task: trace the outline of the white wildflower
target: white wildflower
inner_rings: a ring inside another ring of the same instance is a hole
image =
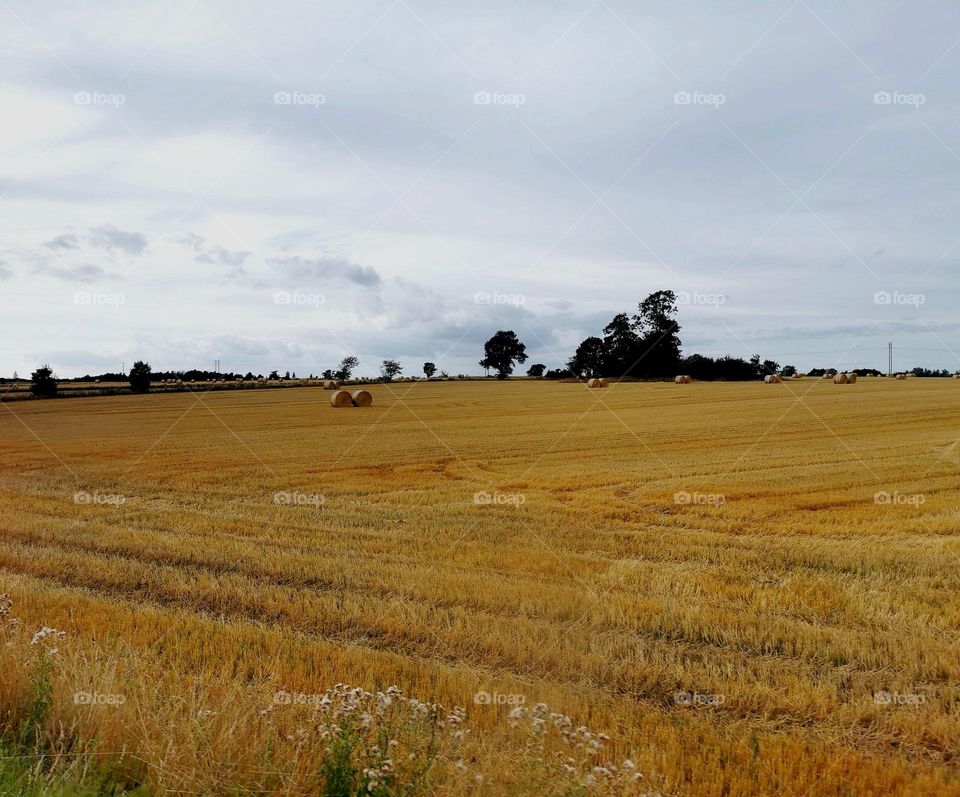
[[[49,636],[52,636],[56,639],[62,639],[67,633],[50,627],[43,626],[35,633],[30,643],[31,645],[35,645]]]

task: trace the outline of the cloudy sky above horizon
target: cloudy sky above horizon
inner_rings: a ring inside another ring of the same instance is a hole
[[[483,341],[498,329],[515,329],[534,361],[557,367],[617,312],[629,312],[652,290],[677,291],[685,352],[766,356],[798,367],[886,367],[887,340],[897,347],[897,366],[960,367],[960,322],[954,308],[960,286],[960,230],[954,222],[960,163],[960,7],[952,3],[847,2],[658,2],[639,7],[621,0],[455,4],[421,0],[259,3],[176,0],[161,2],[6,2],[0,2],[0,226],[0,375],[25,374],[44,361],[65,377],[110,370],[143,358],[157,370],[214,366],[227,370],[321,372],[349,353],[361,357],[361,373],[374,374],[383,358],[398,358],[412,374],[428,359],[451,373],[478,373]]]

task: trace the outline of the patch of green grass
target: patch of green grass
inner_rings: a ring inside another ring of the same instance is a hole
[[[63,770],[50,770],[46,765],[46,757],[19,754],[6,745],[0,743],[0,797],[147,797],[151,792],[144,786],[130,783],[121,775],[108,769],[90,769],[77,763]]]
[[[51,677],[52,661],[48,655],[40,655],[33,666],[31,676],[31,690],[22,712],[22,721],[0,737],[0,797],[146,797],[149,793],[146,787],[131,781],[121,772],[102,766],[91,767],[83,755],[60,757],[49,750],[44,730],[46,720],[53,698]]]

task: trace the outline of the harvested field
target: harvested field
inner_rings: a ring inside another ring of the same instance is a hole
[[[306,793],[295,735],[310,715],[297,705],[269,705],[276,690],[315,695],[342,681],[377,690],[393,684],[421,699],[466,707],[473,738],[466,765],[489,779],[446,783],[442,794],[502,793],[523,780],[516,763],[526,741],[511,734],[507,713],[521,699],[528,708],[539,701],[610,737],[608,760],[629,756],[662,794],[886,795],[959,794],[957,744],[960,735],[960,408],[956,383],[949,379],[865,380],[851,393],[823,380],[787,381],[775,392],[757,384],[697,383],[678,393],[672,383],[617,383],[602,391],[540,380],[380,385],[367,412],[333,412],[324,389],[126,396],[0,404],[0,593],[9,593],[26,638],[43,625],[64,630],[52,682],[51,728],[61,720],[105,754],[126,749],[134,776],[156,789],[206,793]],[[20,636],[14,642],[1,650],[0,712],[14,711],[31,691]],[[124,695],[123,705],[77,705],[76,692]],[[477,693],[512,697],[514,702],[477,701]]]

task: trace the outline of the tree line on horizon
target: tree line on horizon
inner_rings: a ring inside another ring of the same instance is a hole
[[[696,353],[686,357],[682,355],[681,327],[676,318],[678,311],[676,294],[669,290],[661,290],[650,294],[638,304],[636,313],[617,313],[602,330],[602,335],[588,337],[580,343],[564,368],[546,371],[542,364],[533,365],[527,375],[551,379],[604,377],[646,379],[672,378],[678,374],[687,374],[699,380],[751,380],[777,373],[789,376],[797,372],[794,366],[783,366],[772,360],[762,360],[758,354],[747,360],[729,355],[717,359]],[[498,341],[503,345],[493,345],[497,357],[491,358],[489,349],[481,365],[498,367],[498,377],[507,378],[513,369],[503,367],[510,351],[524,353],[521,363],[526,359],[523,345],[509,338],[514,333],[500,331],[487,345]]]
[[[797,368],[755,355],[748,359],[727,355],[716,358],[695,353],[683,357],[676,294],[670,290],[658,290],[642,300],[633,314],[617,313],[603,329],[601,335],[588,337],[581,342],[563,368],[549,370],[542,362],[531,365],[526,373],[533,378],[560,379],[602,377],[645,379],[666,379],[682,373],[700,381],[750,381],[776,374],[789,378],[798,373]],[[275,369],[266,377],[248,371],[245,375],[193,369],[188,371],[154,372],[146,361],[136,361],[128,374],[106,373],[95,377],[88,375],[73,381],[95,380],[110,382],[128,381],[132,392],[148,392],[153,381],[160,379],[179,379],[183,381],[242,380],[281,381],[298,378],[288,370],[283,377]],[[513,330],[498,330],[484,345],[484,357],[478,363],[488,372],[493,370],[497,379],[509,379],[516,365],[527,362],[526,347]],[[31,392],[38,397],[56,396],[58,380],[49,365],[43,365],[31,375]],[[360,359],[350,355],[343,358],[337,367],[324,370],[318,377],[345,382],[351,379]],[[387,383],[402,375],[403,367],[398,360],[384,359],[380,368],[380,378]],[[915,376],[950,376],[950,371],[913,368]],[[429,379],[437,373],[437,365],[428,361],[423,364],[423,374]],[[813,368],[806,375],[819,376],[836,373],[836,369]],[[881,375],[876,369],[853,369],[859,375]]]

